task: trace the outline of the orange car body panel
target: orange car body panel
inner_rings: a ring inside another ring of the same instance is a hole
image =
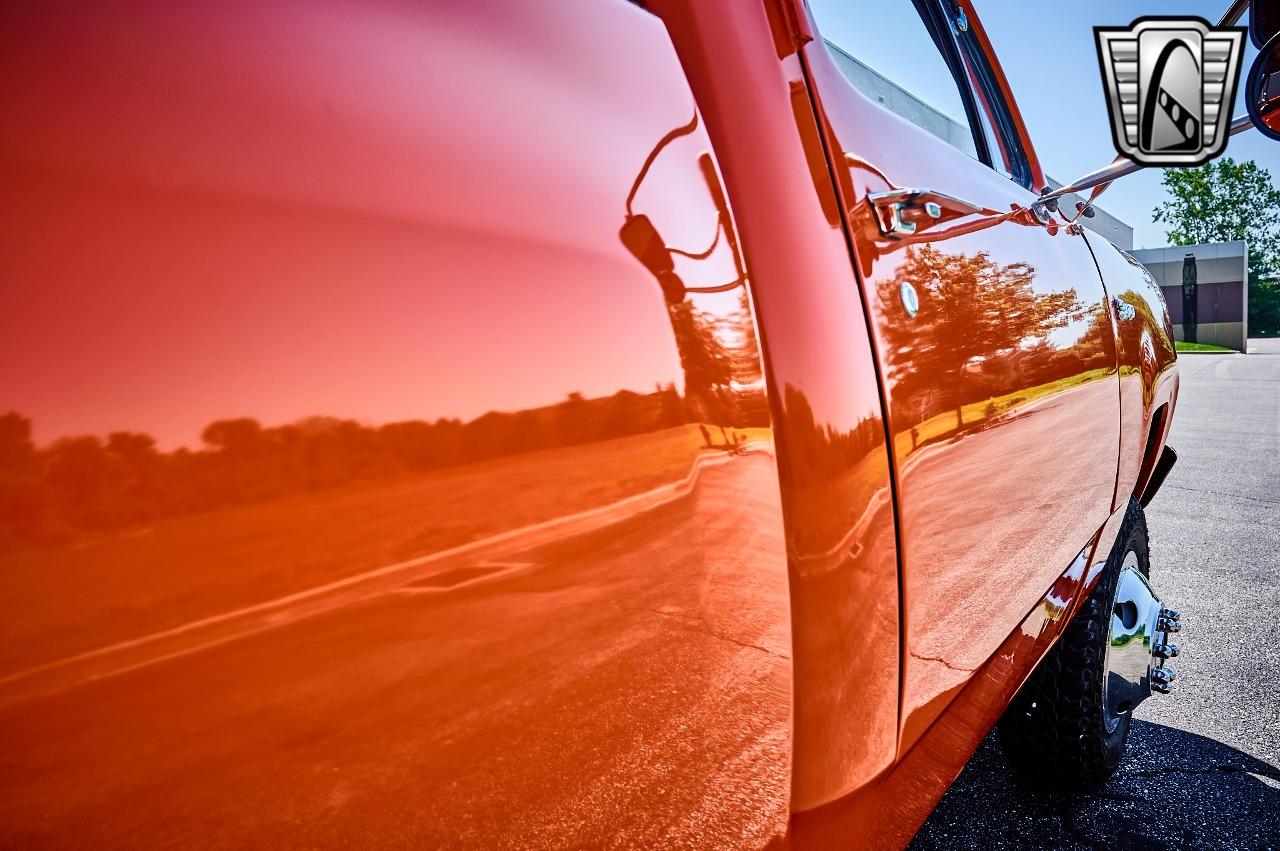
[[[1122,422],[1121,447],[1113,508],[1122,510],[1130,497],[1141,498],[1168,435],[1177,398],[1178,380],[1173,330],[1163,295],[1150,272],[1131,256],[1104,240],[1090,235],[1089,240],[1100,270],[1116,303],[1124,312],[1115,316],[1121,391]]]
[[[1159,289],[1109,244],[1007,212],[1035,196],[996,173],[949,151],[843,86],[799,0],[558,1],[130,3],[107,6],[31,3],[5,6],[0,170],[8,190],[0,252],[0,496],[0,753],[0,844],[29,847],[181,845],[325,846],[377,841],[423,847],[902,844],[908,841],[1095,581],[1129,496],[1142,494],[1169,424],[1178,383]],[[945,345],[930,280],[902,263],[927,251],[948,252],[1040,304],[1047,344],[1021,354],[998,392],[952,404],[947,389],[1011,358],[1007,346],[969,353],[968,367],[899,357],[904,329]],[[904,249],[877,238],[866,193],[915,183],[984,202],[973,230]],[[904,279],[922,294],[920,323],[904,324],[894,299]],[[1135,307],[1128,321],[1110,309],[1117,297]],[[1035,180],[1042,172],[1018,118]]]
[[[829,801],[832,791],[855,788],[889,767],[896,747],[898,594],[891,491],[877,384],[865,319],[801,69],[795,55],[777,59],[778,22],[764,8],[726,2],[651,3],[666,20],[721,157],[757,295],[778,424],[779,460],[787,521],[793,658],[795,685],[792,803]],[[755,95],[750,99],[736,95],[745,84]]]
[[[701,123],[659,149],[660,140],[695,117],[695,103],[661,20],[629,3],[492,3],[9,4],[6,8],[4,182],[3,398],[35,428],[15,477],[31,488],[3,559],[5,648],[0,676],[1,844],[145,847],[160,842],[272,847],[400,840],[415,845],[570,844],[764,841],[785,828],[788,808],[791,690],[787,557],[771,426],[750,300],[743,285],[672,302],[619,236],[629,214],[647,216],[668,246],[701,255],[722,224],[698,158],[711,149]],[[707,258],[673,257],[687,287],[735,284],[735,241],[722,232]]]
[[[845,79],[820,41],[804,47],[837,166],[848,170],[839,180],[874,330],[886,395],[896,477],[904,596],[904,685],[900,749],[907,750],[1061,574],[1110,515],[1119,443],[1120,417],[1115,346],[1108,297],[1088,246],[1078,229],[1045,226],[1030,216],[1009,218],[1006,211],[1030,205],[1036,195],[865,97]],[[877,228],[867,195],[905,188],[936,190],[985,209],[959,226],[924,229],[915,241],[888,240]],[[901,287],[912,287],[920,304],[914,316],[903,307]]]

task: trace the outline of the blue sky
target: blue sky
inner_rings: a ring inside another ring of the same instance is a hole
[[[1096,26],[1127,26],[1140,15],[1192,15],[1216,22],[1229,3],[1203,0],[1072,0],[1064,3],[1047,0],[973,0],[1010,83],[1045,171],[1060,181],[1069,181],[1110,161],[1115,156],[1092,28]],[[902,64],[901,53],[879,53],[915,43],[915,33],[896,32],[904,19],[884,12],[886,0],[809,0],[823,35],[848,48],[857,57],[929,101],[929,81],[901,79],[912,74],[911,66]],[[1167,196],[1160,183],[1161,169],[1147,169],[1115,182],[1099,200],[1099,205],[1133,227],[1135,249],[1167,245],[1163,226],[1152,221],[1152,211]],[[1225,154],[1239,160],[1253,159],[1272,174],[1273,182],[1280,187],[1280,143],[1251,130],[1229,139]],[[1240,86],[1256,51],[1247,40]],[[866,41],[865,22],[874,21],[875,37]],[[1238,91],[1233,117],[1245,113]],[[908,5],[910,0],[887,0]]]

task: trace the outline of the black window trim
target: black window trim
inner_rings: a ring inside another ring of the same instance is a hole
[[[999,152],[990,152],[986,135],[982,130],[982,120],[977,103],[965,72],[958,48],[952,37],[950,22],[943,9],[933,0],[911,0],[935,45],[951,73],[966,112],[966,117],[979,161],[995,170],[995,157]]]
[[[910,0],[951,74],[962,102],[978,161],[1029,190],[1034,191],[1030,160],[1020,138],[1008,104],[996,82],[985,53],[971,30],[960,33],[952,23],[961,15],[956,0]],[[1005,156],[1000,150],[992,151],[984,128],[989,126],[1009,154],[1009,173],[1004,170]],[[982,91],[981,100],[990,105],[991,121],[985,118],[968,67],[972,67]]]
[[[980,106],[977,102],[978,93],[974,92],[971,78],[965,71],[965,62],[972,69],[980,87],[982,100],[991,106],[993,129],[1008,152],[1011,179],[1031,191],[1035,191],[1029,157],[1024,147],[1013,118],[1012,110],[998,84],[987,56],[971,27],[960,33],[952,23],[964,14],[955,0],[912,0],[918,4],[927,3],[934,9],[933,26],[941,28],[945,41],[951,45],[951,50],[947,51],[948,64],[952,67],[953,75],[959,73],[958,81],[966,95],[966,104],[972,103],[975,115]],[[988,150],[991,165],[1001,152]]]

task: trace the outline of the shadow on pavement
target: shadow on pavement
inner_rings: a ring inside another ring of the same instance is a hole
[[[993,732],[985,741],[909,847],[916,850],[968,848],[1001,849],[1264,849],[1280,847],[1280,769],[1213,739],[1135,719],[1126,756],[1116,774],[1098,794],[1070,797],[1039,790],[1016,781]]]

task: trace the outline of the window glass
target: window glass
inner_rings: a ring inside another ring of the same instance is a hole
[[[941,51],[911,0],[809,0],[810,8],[840,70],[864,95],[973,157],[979,159],[973,133],[960,88]]]
[[[1007,177],[1014,177],[1005,146],[1002,142],[994,123],[997,119],[989,108],[986,103],[979,100],[976,111],[978,118],[980,130],[986,142],[986,147],[992,161],[988,164]]]
[[[1011,112],[998,83],[987,56],[978,41],[971,26],[957,33],[956,43],[973,91],[977,94],[977,112],[993,165],[997,170],[1031,189],[1030,166]],[[947,0],[948,10],[953,18],[960,13],[952,0]]]

